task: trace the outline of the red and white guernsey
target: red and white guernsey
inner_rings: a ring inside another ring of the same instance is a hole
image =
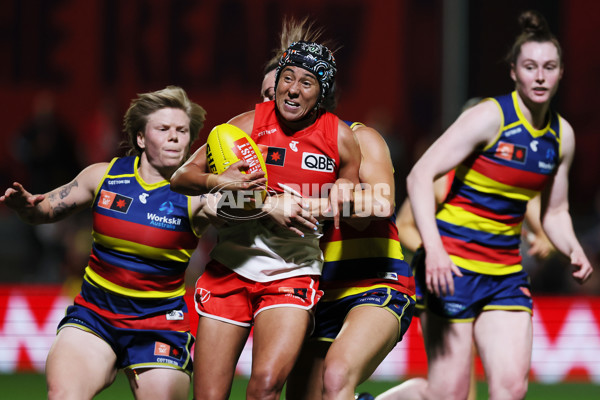
[[[267,167],[269,188],[282,193],[279,183],[292,187],[307,197],[326,197],[321,191],[322,185],[332,184],[337,179],[339,167],[338,136],[338,117],[328,112],[322,112],[314,124],[292,135],[288,135],[283,132],[277,118],[274,101],[257,104],[255,111],[254,125],[251,135],[252,139],[262,148],[266,147],[265,158],[265,163]]]
[[[327,187],[334,183],[338,176],[340,158],[338,150],[338,117],[328,112],[321,112],[314,124],[291,135],[284,133],[277,119],[274,101],[256,104],[254,124],[251,136],[256,143],[264,149],[269,184],[269,188],[277,192],[283,192],[280,183],[293,188],[307,197],[323,197],[327,195]],[[323,231],[305,233],[304,238],[276,225],[267,216],[263,218],[220,228],[218,242],[211,252],[211,257],[246,278],[260,282],[265,282],[303,275],[321,275],[323,258],[319,243]]]

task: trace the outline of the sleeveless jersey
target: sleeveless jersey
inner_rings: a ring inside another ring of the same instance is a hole
[[[315,123],[303,130],[290,135],[284,133],[277,119],[274,101],[256,104],[254,122],[251,137],[259,146],[267,148],[265,162],[267,169],[269,189],[279,193],[284,192],[279,183],[286,185],[308,197],[321,197],[326,195],[323,189],[324,185],[333,184],[337,178],[339,167],[339,157],[337,141],[338,131],[338,117],[328,112],[321,113]],[[243,277],[260,282],[272,281],[303,275],[321,275],[323,258],[319,243],[322,233],[322,228],[315,232],[305,232],[304,238],[278,226],[267,217],[220,228],[218,232],[218,242],[210,253],[211,257]]]
[[[559,162],[561,133],[559,115],[551,110],[546,127],[540,130],[533,128],[523,115],[517,102],[517,92],[486,100],[495,102],[501,111],[503,121],[498,135],[494,142],[482,150],[475,152],[457,167],[451,190],[446,200],[437,213],[437,224],[445,248],[456,266],[482,274],[503,275],[522,271],[520,251],[521,229],[528,201],[539,193],[554,173]]]
[[[395,212],[392,217],[385,219],[377,219],[371,220],[366,228],[360,230],[342,221],[339,229],[335,229],[332,223],[326,223],[320,244],[324,257],[324,264],[319,288],[325,291],[324,299],[333,299],[352,295],[378,287],[389,287],[414,297],[415,283],[410,266],[405,262],[398,236]],[[352,128],[361,124],[357,122],[343,121]]]
[[[97,190],[93,206],[93,244],[88,266],[85,272],[85,280],[95,286],[127,298],[162,299],[183,296],[185,292],[184,275],[190,258],[198,243],[198,238],[191,225],[190,197],[171,191],[167,180],[153,184],[146,184],[138,174],[137,170],[139,157],[114,158]]]
[[[251,136],[257,144],[267,148],[265,163],[267,167],[269,188],[279,193],[283,191],[279,183],[289,186],[308,197],[326,197],[327,193],[320,193],[323,185],[334,183],[337,178],[340,160],[338,150],[338,117],[328,112],[322,111],[313,125],[291,135],[285,134],[280,125],[276,114],[274,101],[256,104],[253,130]]]
[[[339,229],[335,229],[332,223],[326,224],[324,235],[321,241],[321,246],[324,256],[324,264],[319,288],[325,291],[324,299],[338,298],[359,293],[378,287],[389,287],[410,296],[414,296],[415,284],[411,269],[403,256],[394,215],[389,219],[373,219],[365,229],[357,229],[350,225],[342,222]]]

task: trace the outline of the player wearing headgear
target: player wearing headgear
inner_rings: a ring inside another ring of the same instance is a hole
[[[352,397],[356,386],[368,378],[381,361],[402,337],[409,325],[414,305],[414,280],[408,264],[403,261],[394,214],[394,188],[393,167],[387,145],[379,133],[363,124],[346,122],[355,133],[361,149],[361,163],[359,174],[361,185],[354,194],[354,210],[360,210],[360,217],[345,219],[337,230],[330,222],[326,223],[321,241],[325,261],[320,283],[325,295],[316,307],[315,330],[303,347],[300,357],[288,379],[286,399],[320,398],[324,392],[330,398]],[[274,52],[284,53],[289,42],[318,37],[322,33],[306,20],[298,22],[285,21],[281,35],[282,48]],[[275,72],[277,57],[266,63],[261,91],[264,101],[272,100],[274,96],[270,90],[275,84]],[[329,110],[335,109],[335,89],[331,87],[323,106]],[[378,336],[369,335],[373,326],[377,327]]]
[[[239,223],[233,221],[219,229],[219,241],[211,253],[211,260],[196,285],[196,307],[199,314],[198,336],[203,338],[196,343],[194,391],[196,398],[228,398],[237,362],[251,328],[254,328],[252,369],[247,390],[247,399],[277,399],[312,324],[312,309],[321,295],[317,285],[322,265],[322,253],[318,244],[322,233],[310,211],[302,206],[304,202],[299,196],[292,199],[288,196],[292,204],[291,215],[283,215],[278,208],[260,219]],[[351,193],[339,186],[344,183],[357,184],[361,152],[350,128],[336,116],[324,110],[321,105],[335,79],[336,62],[329,50],[317,42],[292,44],[286,57],[281,57],[278,67],[274,101],[258,104],[254,110],[242,114],[228,121],[248,133],[258,145],[264,147],[270,189],[281,194],[287,188],[294,188],[301,196],[327,199],[327,186],[333,215],[339,225],[339,211],[345,203],[351,201]],[[208,174],[204,145],[173,177],[173,190],[196,195],[225,184],[231,189],[246,189],[256,176],[241,174],[244,163],[235,164],[220,175]],[[277,228],[282,220],[302,231],[302,236]]]

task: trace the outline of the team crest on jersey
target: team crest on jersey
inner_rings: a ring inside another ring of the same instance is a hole
[[[304,152],[302,155],[302,164],[301,169],[308,170],[320,172],[334,172],[335,166],[335,161],[325,155],[321,154],[312,153]]]
[[[527,155],[527,148],[524,146],[522,146],[511,143],[500,141],[498,144],[495,155],[497,157],[505,160],[512,161],[520,163],[525,163]]]
[[[104,190],[101,190],[98,202],[99,207],[123,213],[127,213],[130,206],[133,200],[131,197],[124,196],[116,193]]]
[[[279,147],[268,147],[267,156],[265,162],[266,164],[280,166],[284,166],[286,153],[286,149]]]

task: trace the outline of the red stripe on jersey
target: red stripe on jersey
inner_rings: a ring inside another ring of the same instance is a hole
[[[180,232],[157,228],[106,216],[99,213],[94,213],[94,229],[97,233],[111,237],[120,239],[152,247],[167,249],[192,249],[196,248],[198,239],[192,232]]]
[[[442,242],[448,253],[465,259],[480,261],[491,263],[496,263],[506,265],[513,265],[521,263],[521,257],[518,248],[512,249],[503,249],[486,247],[473,242],[467,243],[458,239],[446,236],[442,236]]]
[[[167,320],[166,314],[145,318],[141,318],[138,316],[113,313],[104,309],[99,308],[95,304],[88,302],[79,294],[75,298],[74,303],[90,309],[108,321],[113,327],[128,329],[151,330],[160,330],[181,331],[186,332],[190,330],[190,322],[188,313],[184,313],[184,320]]]
[[[489,209],[485,208],[478,204],[475,204],[468,199],[458,195],[456,195],[449,200],[447,204],[459,207],[478,216],[502,223],[509,226],[515,226],[521,223],[524,219],[524,215],[515,216],[498,214]]]
[[[506,185],[533,190],[542,190],[549,176],[547,175],[523,170],[500,164],[490,158],[483,156],[479,156],[472,163],[471,168],[475,171],[493,180]],[[465,165],[468,165],[468,161]]]
[[[378,220],[371,220],[368,226],[363,230],[357,230],[350,225],[343,222],[342,223],[341,229],[325,229],[324,235],[321,239],[321,244],[325,243],[343,240],[378,237],[387,238],[394,240],[399,241],[397,227],[388,219],[380,219]]]
[[[92,253],[89,260],[89,266],[99,275],[105,279],[118,285],[125,288],[141,291],[147,290],[152,291],[166,292],[175,290],[182,286],[185,276],[185,272],[171,276],[148,274],[129,270],[109,264],[100,260]]]

